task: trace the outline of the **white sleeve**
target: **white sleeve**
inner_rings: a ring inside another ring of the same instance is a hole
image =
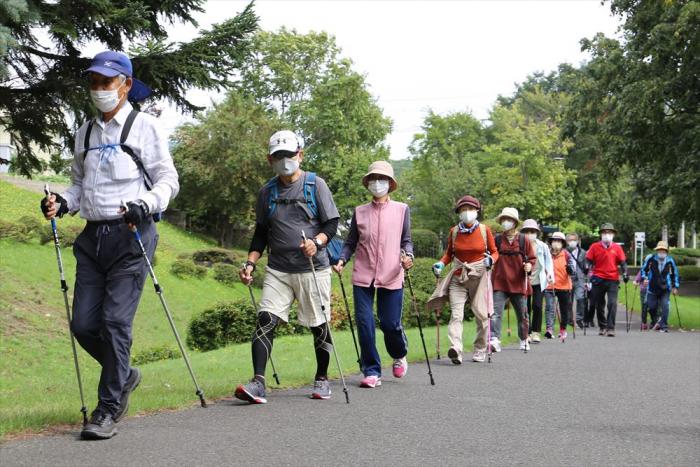
[[[68,205],[68,210],[73,213],[79,211],[82,193],[82,186],[84,174],[84,169],[83,165],[84,159],[84,150],[87,148],[83,148],[85,131],[87,131],[87,125],[83,125],[76,133],[74,147],[74,156],[71,168],[71,186],[65,191],[61,195],[66,201]]]

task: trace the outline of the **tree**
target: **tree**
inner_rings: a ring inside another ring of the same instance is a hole
[[[611,10],[625,19],[622,28],[624,42],[600,35],[582,41],[582,49],[591,53],[592,59],[582,68],[578,89],[572,99],[569,135],[582,134],[594,136],[609,171],[614,174],[627,164],[633,171],[633,180],[639,191],[663,204],[670,199],[669,212],[678,219],[700,219],[700,186],[697,182],[700,163],[700,3],[692,1],[640,2],[628,0],[612,0]]]
[[[225,100],[205,113],[198,114],[196,123],[187,124],[178,128],[173,139],[174,143],[173,156],[180,178],[181,189],[175,204],[188,213],[192,222],[217,234],[219,244],[227,247],[238,243],[242,236],[248,234],[248,226],[254,222],[254,209],[259,189],[272,174],[266,158],[268,138],[279,125],[275,115],[263,106],[253,101],[250,97],[231,90]]]
[[[153,88],[152,99],[167,99],[186,112],[199,109],[185,98],[185,91],[192,87],[204,89],[221,89],[229,86],[235,74],[247,60],[252,34],[257,28],[257,19],[250,4],[238,15],[206,30],[189,43],[168,41],[164,22],[197,24],[191,14],[203,11],[204,0],[113,0],[58,2],[12,0],[0,2],[0,124],[12,134],[17,151],[14,167],[26,176],[41,166],[34,152],[35,146],[51,152],[72,151],[74,132],[87,116],[94,114],[81,72],[89,66],[90,58],[81,56],[81,47],[91,41],[96,41],[113,50],[124,50],[129,44],[135,75]]]

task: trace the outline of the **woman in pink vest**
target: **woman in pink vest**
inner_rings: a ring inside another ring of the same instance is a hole
[[[404,270],[413,266],[413,248],[410,231],[410,212],[407,205],[390,199],[389,193],[397,189],[392,167],[387,161],[378,161],[371,164],[362,181],[373,197],[372,202],[356,207],[352,220],[349,233],[344,245],[339,262],[334,268],[340,274],[354,252],[355,256],[352,278],[356,320],[361,352],[361,361],[364,377],[360,384],[361,387],[372,388],[381,385],[381,360],[375,344],[375,323],[373,309],[375,293],[377,297],[377,312],[387,351],[393,359],[393,375],[397,378],[403,377],[407,370],[407,341],[402,324],[402,313]]]

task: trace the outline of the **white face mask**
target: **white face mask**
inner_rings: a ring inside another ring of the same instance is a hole
[[[529,232],[525,234],[526,238],[533,242],[537,239],[537,234],[534,232]]]
[[[573,250],[574,249],[576,248],[578,244],[576,240],[570,240],[572,241],[568,241],[568,247]]]
[[[116,108],[120,101],[118,90],[123,86],[125,82],[116,89],[103,91],[97,90],[90,90],[90,95],[94,104],[100,112],[105,113],[113,111]]]
[[[389,180],[370,180],[367,187],[374,197],[380,198],[388,194],[390,186]]]
[[[560,251],[562,248],[562,242],[560,241],[554,241],[551,243],[552,249],[552,250],[556,251]]]
[[[611,243],[613,239],[613,234],[611,233],[605,233],[601,235],[601,240],[605,243]]]
[[[299,166],[299,161],[294,158],[289,158],[285,157],[278,160],[274,160],[272,166],[275,173],[280,176],[290,176],[294,174],[298,170]]]
[[[664,253],[661,252],[657,253],[658,258],[663,260],[664,259],[667,257],[667,253]]]
[[[504,231],[508,231],[515,227],[515,223],[512,221],[508,220],[504,220],[501,224],[501,225],[504,230]]]
[[[477,217],[478,211],[474,210],[466,210],[461,212],[460,211],[459,217],[462,222],[466,224],[470,224],[474,222],[475,221]]]

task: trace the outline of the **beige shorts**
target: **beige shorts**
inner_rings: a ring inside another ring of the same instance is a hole
[[[312,272],[298,273],[285,273],[266,267],[261,300],[259,304],[259,311],[265,311],[278,317],[285,322],[289,322],[289,314],[292,303],[296,299],[298,303],[298,309],[297,313],[299,323],[307,327],[315,327],[325,323],[327,318],[330,322],[331,269],[317,270],[316,274],[325,310],[325,318],[322,312],[321,305]]]

